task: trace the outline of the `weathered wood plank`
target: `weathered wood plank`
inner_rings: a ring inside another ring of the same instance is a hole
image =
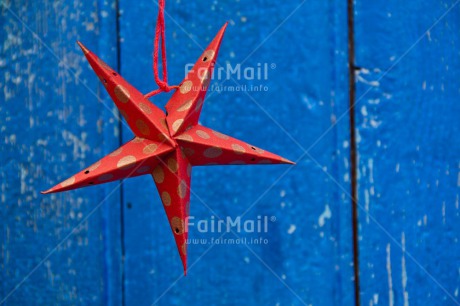
[[[113,117],[111,102],[101,90],[99,83],[76,44],[76,40],[82,40],[109,63],[116,66],[116,52],[115,1],[23,1],[2,1],[0,20],[2,42],[0,49],[0,136],[3,143],[0,149],[1,221],[0,301],[8,305],[120,304],[121,297],[120,256],[120,197],[115,184],[90,188],[53,195],[43,196],[39,193],[90,164],[118,145],[117,119]],[[102,98],[108,109],[98,102],[98,96]]]
[[[325,170],[347,190],[349,189],[348,164],[348,125],[344,119],[320,140],[309,152],[321,165],[304,156],[282,179],[276,181],[288,168],[284,166],[244,167],[206,167],[193,169],[191,213],[197,220],[210,220],[213,216],[207,205],[221,218],[236,218],[255,203],[244,219],[255,219],[259,216],[275,216],[277,221],[269,223],[269,233],[262,236],[270,241],[265,245],[219,245],[215,245],[201,258],[211,245],[194,244],[189,247],[189,274],[183,279],[181,266],[164,212],[151,178],[147,177],[127,180],[124,184],[125,291],[126,305],[177,304],[193,303],[210,305],[263,304],[298,305],[303,304],[354,305],[351,240],[350,202],[343,192],[320,167]],[[240,84],[268,86],[268,92],[227,92],[208,94],[201,120],[203,124],[295,160],[304,153],[296,143],[307,149],[330,127],[336,116],[346,111],[348,105],[346,7],[345,1],[288,2],[268,1],[248,4],[237,1],[190,1],[186,2],[167,2],[167,30],[170,82],[175,85],[183,79],[185,64],[194,62],[202,50],[225,21],[230,22],[218,59],[219,65],[243,63],[242,67],[257,67],[258,63],[276,64],[276,68],[268,71],[268,80],[237,80]],[[155,2],[136,3],[120,0],[121,73],[144,93],[156,88],[151,71],[153,31],[157,7]],[[200,233],[196,227],[190,227],[190,238],[219,238],[219,233]],[[288,131],[295,140],[290,139],[266,113]],[[165,96],[152,98],[157,105],[164,105]],[[258,234],[239,234],[248,238],[259,238]],[[126,130],[123,135],[125,141],[133,136]],[[230,79],[225,85],[236,86]],[[225,238],[236,238],[229,233]]]
[[[460,90],[460,4],[449,11],[450,7],[459,1],[356,1],[356,64],[362,68],[357,74],[357,97],[364,97],[358,102],[356,111],[357,121],[359,164],[359,201],[362,207],[360,213],[360,262],[362,297],[362,305],[406,305],[413,304],[436,305],[457,305],[460,301],[459,251],[460,216],[459,212],[460,118],[459,94]]]

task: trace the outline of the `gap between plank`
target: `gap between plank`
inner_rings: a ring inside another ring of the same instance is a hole
[[[358,200],[357,188],[358,184],[357,179],[357,151],[355,125],[355,112],[356,86],[355,71],[357,67],[355,65],[355,52],[354,29],[354,0],[347,0],[348,30],[348,58],[349,80],[349,111],[350,133],[350,166],[351,176],[352,216],[352,228],[353,250],[354,282],[355,306],[361,306],[360,295],[359,259],[359,243]]]
[[[124,214],[125,210],[124,195],[124,184],[120,184],[120,229],[121,251],[121,291],[122,306],[126,306],[125,293],[125,255],[126,251],[125,246],[125,239]],[[116,52],[117,68],[121,76],[121,55],[120,32],[120,0],[115,0],[116,26]],[[121,115],[118,109],[118,119],[119,141],[119,146],[122,146],[123,142],[123,127]]]

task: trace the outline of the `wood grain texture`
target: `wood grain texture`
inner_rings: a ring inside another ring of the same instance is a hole
[[[317,143],[309,153],[319,162],[320,167],[305,155],[281,180],[276,180],[287,170],[288,166],[206,167],[193,169],[191,213],[195,221],[230,217],[234,219],[255,203],[243,219],[255,219],[259,216],[274,216],[277,220],[269,224],[269,232],[261,236],[270,242],[265,245],[227,245],[193,244],[188,247],[189,265],[188,275],[183,279],[180,261],[154,184],[149,177],[131,179],[124,182],[125,305],[150,305],[155,302],[166,305],[198,304],[221,305],[255,304],[306,305],[354,305],[351,243],[350,202],[342,190],[324,173],[323,168],[347,190],[349,189],[348,164],[348,125],[344,119]],[[243,63],[242,67],[256,67],[258,63],[276,64],[276,68],[268,71],[268,80],[236,80],[240,84],[248,86],[261,84],[268,87],[268,92],[236,92],[208,93],[201,119],[202,124],[276,153],[295,161],[304,153],[295,142],[307,149],[329,128],[338,115],[346,111],[348,103],[346,15],[346,3],[339,1],[292,2],[266,1],[248,4],[237,1],[166,2],[167,43],[170,85],[182,81],[185,64],[194,62],[225,21],[230,22],[218,59],[218,65]],[[121,74],[144,93],[155,89],[151,66],[151,55],[154,24],[157,8],[154,2],[133,3],[123,0],[120,4]],[[196,226],[190,228],[189,238],[211,240],[219,237],[219,233],[200,233]],[[151,98],[156,105],[164,105],[168,94]],[[260,235],[240,233],[242,237],[257,239]],[[124,141],[133,137],[128,130],[123,130]],[[237,86],[233,80],[227,80],[223,86]],[[292,135],[293,141],[270,117]],[[230,233],[223,238],[236,238]],[[214,78],[212,84],[221,83]]]
[[[93,162],[118,145],[117,119],[113,117],[111,103],[100,90],[99,82],[89,68],[75,40],[84,41],[109,62],[116,64],[114,1],[71,2],[67,1],[18,1],[1,1],[0,23],[2,39],[0,47],[0,134],[3,143],[0,150],[1,204],[0,300],[6,305],[57,305],[120,304],[120,258],[119,191],[112,192],[117,184],[48,196],[40,195],[40,191],[45,189]],[[102,98],[108,109],[97,98]]]
[[[256,305],[353,305],[353,275],[349,163],[349,128],[346,117],[330,130],[331,126],[348,108],[346,5],[344,1],[277,2],[270,0],[254,2],[224,1],[167,2],[167,35],[170,84],[182,81],[186,64],[194,62],[225,20],[230,22],[219,56],[217,68],[242,63],[242,69],[268,63],[268,80],[224,80],[225,91],[208,94],[201,119],[202,124],[299,162],[296,166],[201,167],[193,170],[191,212],[194,222],[244,215],[243,220],[257,220],[257,216],[269,216],[268,233],[236,233],[246,239],[267,238],[268,245],[211,245],[221,234],[215,232],[201,233],[197,226],[190,226],[189,273],[184,279],[179,258],[156,188],[150,176],[126,180],[121,190],[116,183],[44,197],[38,193],[114,150],[120,144],[119,121],[113,114],[114,108],[74,41],[80,40],[114,68],[119,61],[121,74],[145,94],[156,88],[150,65],[157,3],[120,0],[117,30],[116,1],[61,1],[45,2],[18,0],[1,5],[0,24],[3,34],[0,49],[0,160],[1,220],[0,301],[7,297],[5,305],[43,304],[72,305],[80,304],[139,305],[163,304]],[[459,305],[459,155],[460,81],[459,32],[460,5],[448,11],[455,1],[397,2],[355,2],[357,83],[356,128],[358,145],[361,300],[363,305],[395,305],[426,304]],[[170,94],[153,97],[152,102],[162,107]],[[268,91],[247,91],[249,86],[266,86]],[[133,135],[124,128],[121,139],[126,143]],[[221,84],[223,79],[214,78],[212,85]],[[233,89],[240,84],[247,87],[241,91]],[[235,239],[231,232],[222,238]],[[302,157],[303,149],[312,155]]]
[[[364,96],[356,106],[359,164],[360,241],[360,268],[363,305],[405,305],[414,304],[437,305],[458,305],[460,301],[459,255],[460,249],[459,179],[460,151],[459,132],[460,106],[459,102],[460,82],[459,31],[460,5],[448,11],[455,1],[389,1],[357,1],[355,14],[356,44],[356,64],[363,68],[357,72],[357,97]]]

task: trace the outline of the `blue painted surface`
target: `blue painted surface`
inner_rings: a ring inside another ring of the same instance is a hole
[[[208,243],[219,233],[201,233],[196,226],[190,228],[190,239],[207,239],[208,244],[193,244],[188,247],[189,273],[183,278],[180,260],[152,179],[148,177],[128,179],[119,189],[119,182],[44,197],[38,193],[95,161],[131,138],[129,129],[120,130],[116,110],[74,42],[80,40],[113,67],[117,67],[127,80],[145,93],[156,88],[151,69],[151,54],[157,6],[156,2],[119,0],[119,28],[115,1],[67,2],[16,1],[2,2],[1,15],[0,74],[1,198],[0,302],[7,297],[5,305],[51,304],[168,305],[354,305],[349,154],[347,20],[346,1],[261,1],[249,4],[238,1],[167,2],[167,38],[170,84],[181,82],[186,63],[192,63],[226,20],[230,23],[219,54],[218,65],[253,67],[260,63],[275,64],[266,81],[213,79],[212,84],[268,86],[268,92],[208,92],[201,118],[203,124],[298,162],[296,166],[198,167],[193,171],[191,211],[194,221],[243,216],[244,221],[263,216],[276,218],[268,223],[268,233],[236,233],[247,239],[267,238],[267,245],[213,245]],[[356,65],[363,68],[356,74],[358,102],[356,108],[359,163],[359,252],[362,305],[458,304],[459,289],[459,140],[459,6],[452,10],[406,54],[406,52],[431,25],[455,2],[355,2]],[[152,97],[152,103],[163,106],[169,94]],[[237,238],[231,232],[222,238]]]
[[[223,1],[213,5],[206,1],[167,4],[167,36],[170,84],[176,84],[184,78],[184,66],[195,61],[223,23],[230,22],[220,50],[217,67],[244,62],[241,67],[254,67],[259,63],[275,64],[276,68],[268,71],[268,80],[235,80],[242,85],[265,85],[269,92],[208,92],[200,121],[205,125],[296,161],[301,158],[292,170],[285,166],[207,167],[193,168],[191,211],[196,220],[216,218],[237,217],[250,208],[244,219],[256,219],[258,215],[277,218],[269,226],[269,233],[261,236],[269,240],[268,245],[208,245],[193,244],[188,247],[189,269],[187,277],[182,277],[180,262],[157,192],[150,177],[127,180],[124,185],[124,203],[133,205],[124,214],[126,252],[125,257],[125,296],[127,305],[150,305],[155,302],[161,305],[205,304],[216,305],[248,304],[313,305],[353,304],[351,232],[349,201],[331,179],[307,156],[301,156],[331,124],[334,116],[346,111],[348,95],[347,71],[346,4],[338,1],[303,4],[295,11],[300,3],[263,2],[255,7],[238,1]],[[154,25],[151,20],[158,10],[148,2],[134,6],[128,1],[121,1],[121,73],[144,93],[156,88],[151,69],[151,54]],[[348,180],[344,182],[345,165],[349,152],[343,145],[348,135],[348,123],[344,120],[322,139],[309,153],[348,189]],[[190,227],[190,239],[210,239],[220,237],[218,233],[200,233],[196,227]],[[296,11],[268,40],[263,41],[288,15]],[[164,97],[154,97],[151,102],[162,105]],[[126,128],[123,135],[125,141],[133,137]],[[232,86],[238,85],[232,80],[226,80],[223,85]],[[246,234],[247,238],[259,238],[259,234]],[[236,238],[230,233],[223,238]],[[214,79],[213,84],[225,81]]]
[[[115,14],[113,3],[93,2],[89,5],[67,2],[40,3],[36,1],[7,1],[7,7],[2,0],[0,22],[2,43],[0,47],[0,87],[2,91],[0,101],[1,171],[0,169],[1,203],[0,302],[8,297],[4,305],[101,304],[108,302],[116,305],[121,301],[120,246],[120,198],[115,184],[43,197],[40,192],[93,162],[118,145],[117,120],[111,113],[112,105],[106,97],[75,41],[83,40],[110,63],[116,64],[116,49],[112,47],[116,39]],[[98,96],[107,105],[108,109],[98,102]]]
[[[459,134],[460,105],[459,101],[460,85],[460,5],[448,11],[455,1],[435,1],[411,2],[369,2],[359,1],[356,6],[356,64],[364,69],[358,72],[357,97],[364,96],[356,105],[359,163],[359,172],[360,224],[360,268],[363,305],[403,305],[414,304],[437,305],[458,305],[460,285],[460,245],[458,240],[460,231],[459,188],[460,145]]]

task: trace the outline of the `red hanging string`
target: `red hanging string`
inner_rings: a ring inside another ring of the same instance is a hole
[[[153,56],[153,68],[155,81],[158,85],[159,89],[153,91],[145,95],[146,98],[149,98],[159,93],[164,92],[168,92],[173,89],[178,88],[178,86],[169,86],[167,79],[167,58],[166,54],[165,31],[165,21],[164,16],[165,0],[159,0],[159,10],[158,14],[156,27],[155,32],[154,47]],[[158,66],[159,56],[159,42],[161,38],[161,46],[162,68],[162,79],[160,79]]]

